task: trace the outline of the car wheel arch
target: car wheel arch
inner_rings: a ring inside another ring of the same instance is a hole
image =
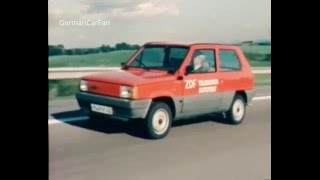
[[[170,108],[172,112],[172,115],[173,119],[175,118],[176,114],[176,109],[174,101],[172,97],[168,96],[159,96],[161,97],[156,97],[152,99],[152,102],[163,102],[167,104]]]

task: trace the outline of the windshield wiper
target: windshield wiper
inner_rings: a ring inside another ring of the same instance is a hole
[[[169,74],[173,74],[177,71],[173,69],[169,69],[167,70]]]
[[[150,69],[164,70],[168,72],[169,74],[173,74],[177,71],[175,69],[171,68],[157,67],[150,67]]]
[[[127,67],[141,68],[142,68],[149,71],[150,68],[148,67],[143,63],[142,62],[140,59],[135,59],[135,61],[136,61],[140,64],[137,66],[131,66],[131,65]]]
[[[140,59],[135,60],[138,62],[139,62],[140,68],[141,66],[141,65],[146,68],[148,67],[143,63],[142,62]]]

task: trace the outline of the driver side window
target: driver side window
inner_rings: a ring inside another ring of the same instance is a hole
[[[189,73],[201,73],[216,72],[215,58],[215,54],[214,50],[202,50],[200,49],[195,51],[190,62],[188,66],[188,69]]]

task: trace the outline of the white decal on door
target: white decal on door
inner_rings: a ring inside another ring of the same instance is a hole
[[[197,83],[197,80],[185,80],[186,84],[185,85],[185,89],[191,89],[195,88],[197,84],[199,85],[198,93],[205,93],[212,92],[216,92],[218,84],[219,84],[219,80],[217,79],[211,79],[209,80],[200,80],[199,79]]]
[[[218,83],[219,85],[219,80],[217,79],[212,79],[210,80],[199,80],[199,89],[198,93],[203,93],[216,92],[217,88]]]
[[[190,89],[195,88],[196,84],[197,84],[196,80],[186,80],[185,90],[186,89]]]

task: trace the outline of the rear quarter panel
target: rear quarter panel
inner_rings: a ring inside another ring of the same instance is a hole
[[[242,91],[246,92],[249,91],[253,91],[255,87],[254,82],[254,76],[252,72],[252,70],[247,60],[242,51],[239,47],[220,47],[222,48],[218,48],[218,54],[219,54],[220,49],[221,50],[232,50],[236,52],[238,58],[241,65],[241,70],[235,71],[221,71],[220,67],[218,70],[219,75],[220,73],[221,81],[220,85],[221,90],[223,93],[223,99],[221,105],[221,111],[225,111],[229,109],[233,100],[234,94],[235,96],[236,91]],[[221,60],[220,56],[218,55],[217,59],[217,63],[219,67]],[[246,96],[250,98],[252,97],[250,96]],[[247,100],[250,102],[250,99]]]

